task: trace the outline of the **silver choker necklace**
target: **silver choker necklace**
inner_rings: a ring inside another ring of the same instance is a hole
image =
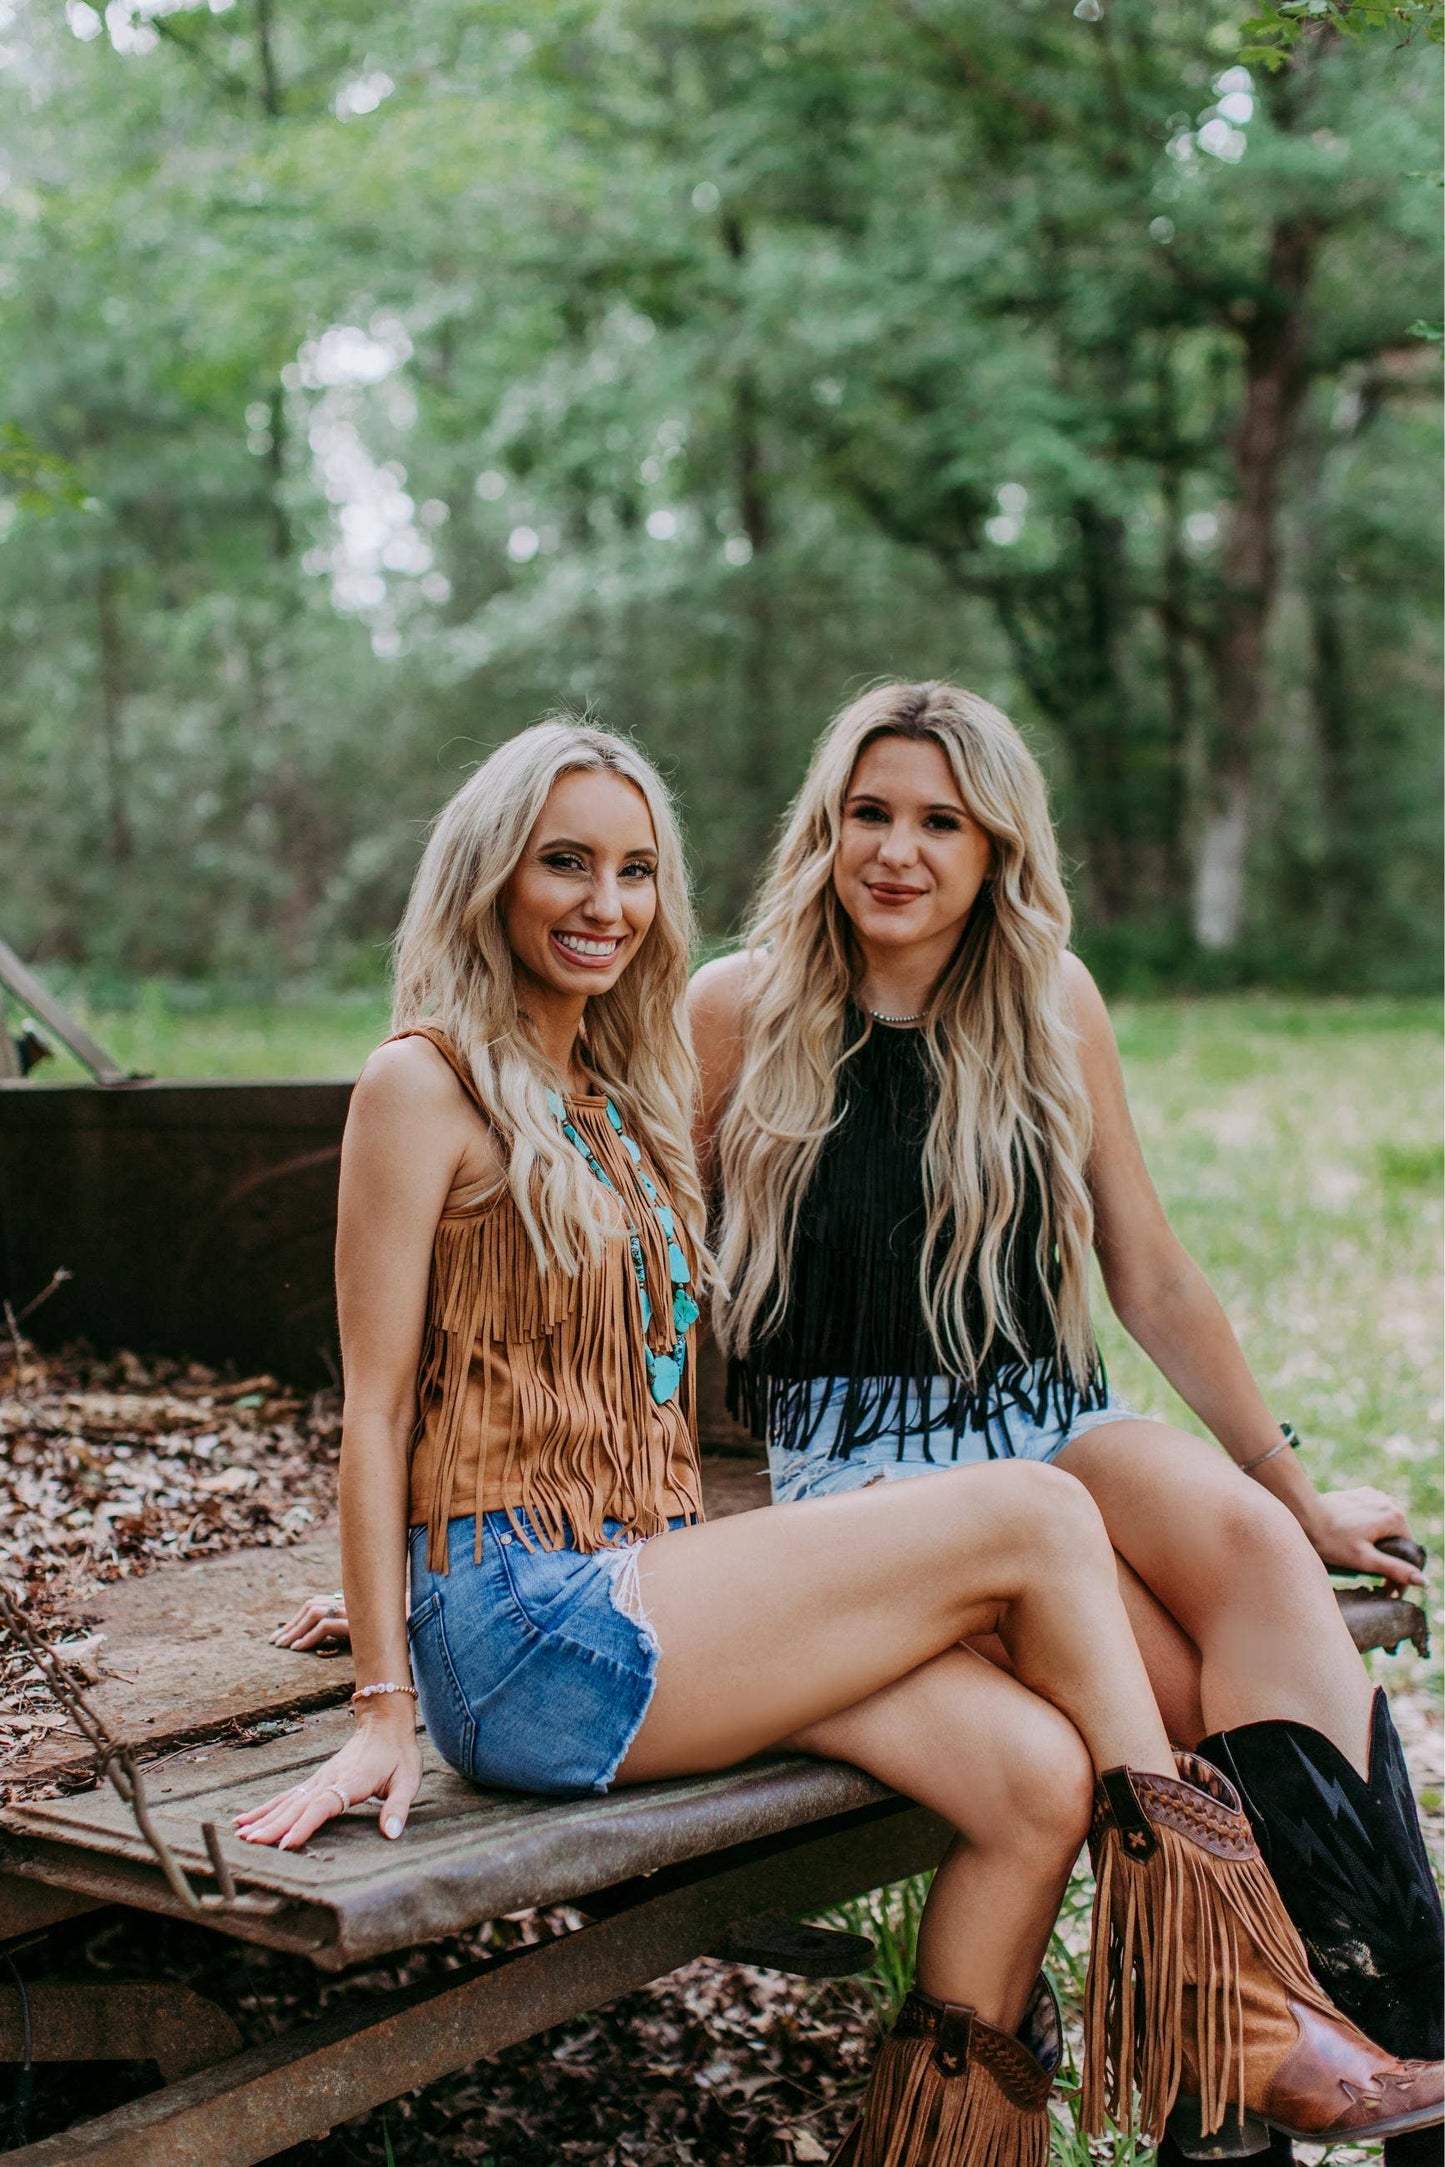
[[[927,1012],[921,1011],[908,1015],[889,1015],[870,1008],[868,1012],[873,1019],[890,1026],[908,1025],[922,1021]]]

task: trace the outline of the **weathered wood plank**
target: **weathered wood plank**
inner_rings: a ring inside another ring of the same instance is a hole
[[[424,1780],[406,1837],[394,1845],[377,1836],[375,1807],[360,1807],[332,1822],[300,1853],[282,1853],[245,1844],[229,1832],[232,1815],[270,1792],[303,1779],[344,1739],[349,1718],[340,1710],[304,1718],[300,1731],[255,1748],[218,1746],[153,1769],[147,1787],[155,1820],[181,1863],[203,1889],[214,1886],[200,1824],[215,1821],[239,1886],[283,1899],[275,1916],[209,1914],[210,1922],[241,1937],[304,1951],[328,1969],[451,1933],[504,1913],[571,1900],[631,1877],[885,1800],[891,1794],[854,1768],[774,1755],[723,1774],[617,1791],[604,1798],[560,1801],[476,1789],[444,1767],[424,1740]],[[63,1799],[14,1805],[0,1812],[0,1866],[10,1873],[174,1914],[178,1909],[127,1810],[108,1787]]]
[[[5,2158],[25,2167],[247,2167],[370,2107],[635,1988],[718,1946],[739,1921],[761,1909],[815,1910],[937,1862],[953,1832],[921,1808],[901,1809],[820,1830],[789,1846],[712,1860],[695,1877],[661,1884],[593,1926],[445,1980],[340,2005],[318,2021]]]
[[[86,1694],[111,1736],[150,1754],[236,1726],[334,1704],[348,1697],[354,1683],[349,1655],[327,1659],[270,1646],[269,1635],[310,1594],[337,1586],[340,1554],[334,1523],[290,1548],[262,1548],[172,1565],[107,1587],[86,1607],[103,1639],[92,1658],[97,1677]],[[73,1729],[48,1734],[6,1776],[50,1782],[86,1772],[89,1752]]]

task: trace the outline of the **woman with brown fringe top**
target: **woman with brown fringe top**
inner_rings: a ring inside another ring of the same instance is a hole
[[[566,1796],[728,1766],[780,1744],[877,1768],[959,1830],[930,1896],[920,1987],[883,2054],[853,2156],[861,2163],[944,2160],[975,2167],[1045,2167],[1056,2030],[1038,1966],[1089,1811],[1096,1770],[1115,1805],[1098,1830],[1102,1911],[1095,1949],[1088,2111],[1164,2113],[1194,2053],[1206,2116],[1269,2093],[1301,2130],[1362,2131],[1437,2112],[1442,2073],[1399,2064],[1343,2022],[1316,1987],[1229,1791],[1201,1766],[1180,1777],[1119,1595],[1109,1540],[1082,1485],[1048,1467],[987,1465],[944,1487],[912,1484],[701,1525],[691,1409],[693,1290],[707,1283],[702,1196],[688,1141],[695,1080],[683,1020],[690,924],[680,846],[662,783],[632,746],[597,730],[552,722],[501,747],[441,813],[398,940],[394,1033],[359,1080],[343,1149],[337,1271],[345,1376],[341,1485],[343,1576],[356,1668],[356,1734],[311,1780],[239,1817],[249,1840],[295,1847],[352,1803],[379,1796],[383,1835],[400,1838],[420,1779],[413,1700],[444,1757],[474,1780]],[[1274,2079],[1280,2029],[1300,2033],[1287,2095]],[[1009,1651],[1010,1675],[962,1645],[990,1633]]]

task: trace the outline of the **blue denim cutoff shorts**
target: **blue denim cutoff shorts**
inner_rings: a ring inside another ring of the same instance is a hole
[[[916,1385],[905,1386],[902,1409],[895,1408],[881,1433],[832,1457],[849,1381],[820,1379],[802,1387],[811,1396],[806,1428],[813,1433],[807,1446],[768,1445],[772,1502],[779,1504],[867,1487],[882,1480],[927,1475],[1001,1459],[1015,1458],[1047,1463],[1089,1430],[1110,1422],[1143,1419],[1110,1392],[1103,1406],[1075,1411],[1071,1419],[1037,1421],[1025,1403],[1030,1389],[990,1410],[985,1427],[964,1430],[955,1447],[951,1427],[925,1423]],[[930,1393],[936,1406],[948,1404],[949,1381],[936,1379]],[[889,1390],[881,1379],[876,1384],[880,1398]]]
[[[606,1792],[647,1711],[661,1651],[642,1611],[637,1575],[638,1543],[587,1553],[570,1548],[546,1551],[523,1513],[516,1516],[535,1546],[528,1549],[505,1510],[484,1514],[481,1560],[476,1562],[474,1517],[453,1518],[448,1529],[449,1573],[433,1573],[426,1564],[427,1529],[420,1525],[410,1530],[410,1652],[421,1712],[436,1749],[453,1768],[478,1784],[563,1796]],[[622,1534],[620,1522],[603,1523],[609,1539]]]

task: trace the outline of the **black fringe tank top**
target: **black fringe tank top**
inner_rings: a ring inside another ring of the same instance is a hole
[[[799,1210],[785,1312],[775,1328],[729,1365],[728,1407],[762,1439],[799,1450],[812,1444],[825,1420],[836,1425],[829,1456],[846,1457],[855,1446],[896,1435],[901,1457],[907,1438],[922,1435],[926,1457],[954,1458],[964,1435],[981,1432],[991,1457],[1010,1453],[1002,1416],[1015,1408],[1039,1424],[1067,1425],[1080,1412],[1105,1405],[1108,1385],[1099,1359],[1081,1386],[1060,1351],[1038,1259],[1041,1201],[1035,1177],[1025,1168],[1006,1269],[1018,1341],[995,1336],[972,1382],[944,1374],[922,1308],[921,1267],[927,1220],[922,1157],[937,1090],[922,1031],[867,1024],[858,1011],[849,1012],[850,1039],[863,1041],[839,1072],[840,1117],[826,1139]],[[975,1345],[983,1334],[982,1303],[970,1285],[968,1324]]]

